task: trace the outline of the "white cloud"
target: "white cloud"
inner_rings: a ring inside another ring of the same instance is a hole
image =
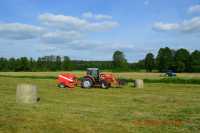
[[[70,16],[58,15],[47,13],[46,14],[42,14],[39,16],[39,20],[44,24],[50,26],[54,26],[52,27],[66,30],[72,29],[74,30],[87,31],[101,31],[110,30],[118,26],[119,26],[118,22],[112,21],[107,21],[95,22],[89,21],[85,19],[83,19],[76,17]],[[87,14],[88,16],[90,15],[88,14]],[[98,16],[101,17],[103,16]]]
[[[110,60],[114,51],[119,50],[120,50],[126,53],[127,59],[132,59],[129,61],[133,61],[133,56],[131,53],[135,53],[134,55],[138,56],[140,57],[135,57],[139,59],[140,59],[144,57],[147,52],[153,52],[158,49],[141,46],[139,46],[139,47],[131,43],[127,43],[113,42],[98,40],[75,40],[75,41],[67,43],[66,45],[60,45],[46,44],[42,47],[41,47],[37,50],[42,53],[48,53],[49,55],[57,53],[61,55],[66,55],[67,52],[68,54],[68,55],[74,59],[84,59],[91,60],[89,59],[100,60]],[[102,51],[104,52],[96,52],[95,55],[96,56],[91,56],[91,51]],[[80,58],[79,54],[75,54],[77,53],[79,53],[84,56],[81,56]]]
[[[93,41],[89,39],[86,39],[85,35],[89,35],[88,32],[97,32],[110,30],[118,26],[119,26],[118,22],[112,20],[112,17],[110,16],[99,14],[93,14],[88,12],[84,14],[84,17],[78,17],[61,15],[57,15],[48,13],[46,14],[42,14],[38,16],[41,25],[39,26],[17,23],[0,23],[0,39],[3,38],[2,40],[7,40],[12,42],[12,40],[20,40],[35,39],[30,41],[32,42],[37,41],[38,46],[33,45],[37,47],[37,51],[41,52],[43,51],[50,52],[66,50],[66,49],[71,50],[79,51],[100,50],[113,50],[117,48],[124,49],[131,49],[132,47],[126,45],[122,45],[111,43],[106,42],[106,43],[99,41]],[[90,18],[91,15],[91,20]]]
[[[0,26],[0,38],[6,39],[17,40],[21,40],[32,39],[40,36],[41,33],[43,33],[43,29],[40,27],[35,26],[31,25],[16,23],[10,23],[4,24],[6,23],[1,23]]]
[[[60,48],[55,46],[52,46],[44,44],[40,44],[40,45],[37,49],[38,52],[43,52],[41,53],[48,52],[54,52],[60,50]]]
[[[166,23],[158,22],[154,23],[153,28],[154,30],[163,31],[176,31],[184,33],[195,33],[200,32],[200,17],[195,17],[189,20],[184,20],[183,22],[177,23]]]
[[[112,21],[102,21],[104,22],[99,22],[91,23],[85,26],[84,29],[88,31],[97,31],[95,32],[101,31],[105,31],[110,30],[120,25],[116,22]]]
[[[200,5],[194,5],[190,7],[188,11],[190,13],[200,13]]]
[[[194,18],[190,19],[192,20],[185,20],[181,25],[182,28],[180,30],[184,32],[200,32],[200,17],[196,17]]]
[[[100,14],[97,14],[95,17],[96,20],[111,20],[112,18],[112,16]]]
[[[82,14],[83,18],[88,19],[101,20],[112,20],[112,16],[103,14],[94,14],[91,12],[86,12]]]
[[[41,37],[41,40],[46,43],[53,44],[65,44],[71,42],[75,40],[80,40],[82,38],[82,34],[78,32],[74,31],[62,32],[64,31],[57,31],[55,32],[49,32],[45,34]]]
[[[45,43],[44,46],[46,47],[40,47],[40,50],[43,51],[60,50],[64,49],[73,50],[80,51],[78,50],[85,51],[103,51],[105,52],[118,50],[129,51],[134,51],[135,49],[139,50],[134,45],[129,43],[125,43],[111,42],[95,40],[88,40],[80,39],[74,40],[76,39],[69,41],[59,41],[61,42],[59,43],[63,45],[53,45],[56,44],[52,42],[50,43]],[[62,37],[61,39],[63,39]]]
[[[90,19],[94,17],[92,12],[86,12],[82,14],[82,17],[88,19]]]
[[[150,4],[149,0],[145,0],[144,3],[144,5],[149,5]]]
[[[87,50],[104,51],[113,51],[117,50],[130,51],[136,48],[135,47],[133,44],[124,43],[108,42],[93,40],[75,40],[73,41],[68,43],[68,45],[63,45],[65,46],[69,49],[78,50]]]
[[[50,26],[54,26],[58,27],[69,28],[69,25],[71,28],[71,26],[75,28],[77,28],[86,27],[84,26],[88,24],[88,22],[86,20],[80,19],[76,17],[70,16],[59,15],[55,15],[50,13],[47,13],[39,15],[39,20],[44,24]]]
[[[161,31],[168,31],[173,30],[177,30],[179,26],[179,24],[167,23],[160,22],[156,22],[155,24],[154,22],[153,29]]]

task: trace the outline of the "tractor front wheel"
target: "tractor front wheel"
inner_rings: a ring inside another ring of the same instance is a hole
[[[81,87],[84,88],[91,88],[93,85],[93,83],[91,79],[87,78],[86,78],[82,80]]]
[[[107,81],[103,80],[101,82],[100,80],[100,85],[102,89],[107,89],[111,86],[110,85]]]

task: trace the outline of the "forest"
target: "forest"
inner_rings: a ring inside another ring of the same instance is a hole
[[[75,60],[71,60],[70,57],[66,56],[63,57],[59,56],[52,55],[48,56],[40,57],[36,59],[24,57],[16,58],[9,58],[1,57],[0,60],[0,71],[5,71],[3,72],[12,71],[28,71],[32,72],[37,71],[63,71],[80,70],[84,70],[87,68],[92,67],[96,67],[102,70],[113,71],[138,71],[145,70],[148,72],[156,71],[159,72],[165,72],[169,70],[171,70],[175,72],[200,72],[200,51],[198,50],[194,50],[193,52],[189,52],[189,50],[183,48],[176,50],[168,48],[170,47],[166,47],[164,48],[160,48],[156,56],[152,53],[147,53],[144,59],[140,60],[137,62],[131,63],[126,60],[126,57],[122,51],[114,51],[112,59],[114,60],[106,61],[93,61]]]

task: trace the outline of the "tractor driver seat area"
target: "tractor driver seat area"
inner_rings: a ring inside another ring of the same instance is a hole
[[[93,77],[97,83],[98,81],[99,83],[100,77],[100,73],[98,68],[88,68],[87,71],[87,75]]]

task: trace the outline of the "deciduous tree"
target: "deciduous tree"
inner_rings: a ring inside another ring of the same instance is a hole
[[[160,48],[160,49],[157,56],[156,61],[157,66],[159,71],[162,72],[164,72],[170,69],[172,69],[174,59],[173,55],[173,51],[169,48],[167,47],[165,48]]]
[[[145,67],[146,71],[151,72],[152,72],[153,68],[155,67],[155,63],[154,56],[152,53],[148,53],[145,58]]]
[[[115,51],[113,55],[113,64],[115,69],[122,70],[126,70],[128,68],[128,64],[123,52],[119,51]]]

